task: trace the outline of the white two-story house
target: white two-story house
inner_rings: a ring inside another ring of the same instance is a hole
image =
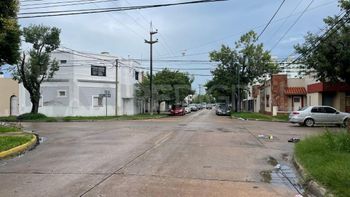
[[[60,69],[55,73],[54,77],[43,82],[41,86],[41,98],[39,106],[39,112],[51,117],[74,116],[79,116],[128,115],[132,115],[142,113],[144,104],[135,98],[135,83],[142,81],[142,73],[138,62],[110,55],[107,53],[95,54],[75,51],[68,49],[58,49],[51,54],[51,58],[55,58],[59,63]],[[27,90],[21,84],[19,94],[20,114],[30,112],[31,108],[31,104]]]

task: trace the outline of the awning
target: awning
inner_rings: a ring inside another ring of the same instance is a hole
[[[306,95],[307,93],[306,89],[303,87],[289,87],[285,89],[285,95]]]

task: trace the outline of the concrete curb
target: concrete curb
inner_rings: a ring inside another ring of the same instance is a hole
[[[26,143],[13,148],[6,151],[4,151],[0,152],[0,159],[2,159],[19,154],[31,149],[32,148],[38,143],[38,139],[37,135],[33,134],[32,137],[32,139],[28,142]]]
[[[307,174],[305,170],[300,164],[295,157],[295,154],[292,159],[292,161],[296,169],[301,176],[305,181],[307,195],[308,193],[310,196],[321,197],[333,197],[335,196],[328,191],[321,185],[315,181],[309,178],[308,178]]]

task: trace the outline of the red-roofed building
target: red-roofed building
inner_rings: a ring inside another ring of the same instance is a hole
[[[258,86],[254,85],[251,89],[252,93],[250,97],[243,102],[254,103],[254,106],[248,105],[242,105],[245,106],[250,106],[246,111],[251,111],[272,114],[275,110],[279,113],[289,113],[290,111],[297,110],[305,106],[318,105],[325,105],[332,106],[341,111],[350,112],[350,85],[345,83],[322,83],[317,81],[309,76],[302,78],[288,78],[287,74],[276,74],[272,75],[271,79]]]

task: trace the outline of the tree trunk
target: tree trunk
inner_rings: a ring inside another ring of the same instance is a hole
[[[39,91],[34,90],[30,96],[31,101],[32,105],[31,113],[36,114],[38,113],[40,99],[41,95],[40,97],[40,91]],[[38,89],[40,90],[40,88]]]
[[[36,114],[38,113],[39,104],[39,100],[37,101],[31,100],[32,104],[32,106],[31,113]]]
[[[161,102],[159,101],[158,101],[157,114],[160,114],[160,106]]]

